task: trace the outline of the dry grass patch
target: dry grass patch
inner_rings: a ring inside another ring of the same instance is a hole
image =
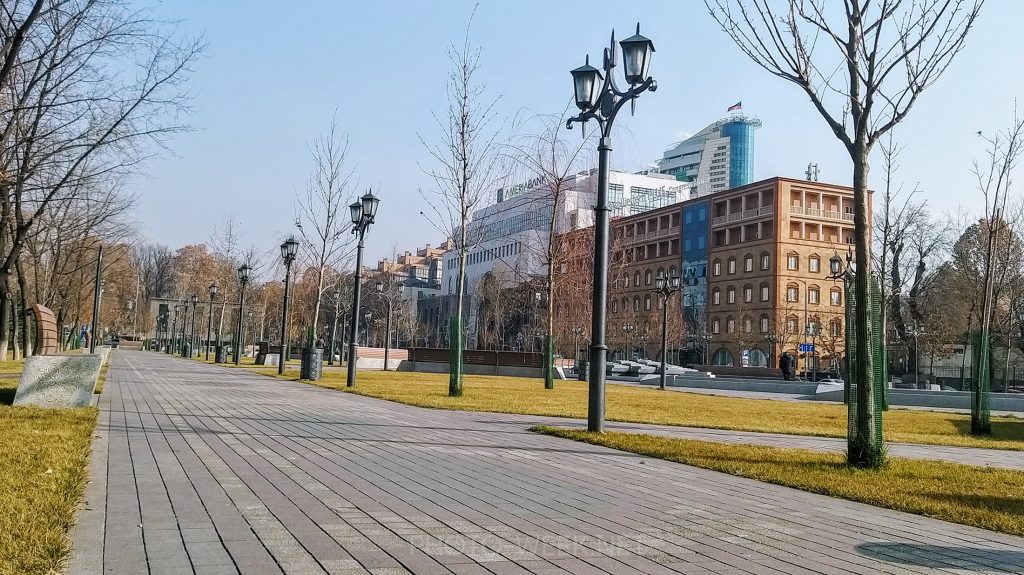
[[[71,550],[67,534],[73,523],[76,507],[82,495],[87,476],[86,468],[97,411],[93,408],[58,410],[24,407],[0,407],[0,428],[4,436],[4,449],[0,451],[0,575],[58,573]]]
[[[891,458],[883,469],[875,471],[848,468],[843,455],[796,449],[740,445],[613,432],[599,433],[542,426],[537,426],[534,431],[616,449],[822,494],[937,518],[1014,535],[1024,535],[1024,472],[962,465],[945,462]]]
[[[832,437],[846,437],[847,407],[840,404],[739,398],[612,384],[607,389],[607,416],[609,420],[760,432]],[[360,370],[355,388],[346,388],[344,372],[325,372],[323,379],[311,384],[423,407],[579,418],[585,418],[587,406],[587,383],[575,381],[557,381],[554,390],[545,390],[540,379],[487,376],[466,376],[464,396],[456,398],[447,396],[448,374],[370,371]],[[969,433],[970,420],[967,414],[894,409],[885,413],[886,441],[1017,450],[1024,450],[1024,418],[992,417],[992,437],[972,437]],[[276,368],[253,368],[254,373],[276,376]],[[297,373],[288,373],[283,378],[295,381]]]

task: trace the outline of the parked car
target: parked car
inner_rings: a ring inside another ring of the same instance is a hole
[[[826,378],[818,380],[818,383],[829,384],[835,384],[842,385],[845,383],[844,380],[836,378]]]

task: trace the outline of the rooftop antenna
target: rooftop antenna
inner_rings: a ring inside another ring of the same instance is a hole
[[[809,163],[805,172],[806,178],[809,181],[813,181],[817,182],[819,178],[819,168],[817,163],[812,162]]]

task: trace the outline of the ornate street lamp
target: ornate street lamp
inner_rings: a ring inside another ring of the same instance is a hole
[[[209,361],[211,337],[212,335],[212,316],[214,301],[218,291],[218,286],[216,281],[209,286],[210,305],[208,311],[208,325],[206,342],[205,361]]]
[[[662,325],[661,334],[662,344],[660,368],[660,376],[659,389],[664,390],[666,386],[666,367],[667,345],[667,318],[669,297],[681,291],[681,282],[679,276],[666,277],[660,272],[655,281],[655,288],[653,291],[659,296],[662,309]]]
[[[247,264],[244,264],[236,270],[240,286],[240,295],[238,319],[235,337],[235,344],[234,363],[236,366],[240,364],[240,359],[242,351],[241,347],[243,340],[242,336],[243,322],[243,316],[246,286],[250,278],[251,267]]]
[[[372,194],[372,188],[357,201],[350,205],[351,220],[353,225],[351,233],[358,234],[357,253],[353,286],[353,298],[350,341],[347,370],[347,387],[353,387],[356,381],[357,339],[359,327],[361,284],[361,272],[365,233],[374,220],[380,199]]]
[[[588,431],[604,431],[605,397],[605,367],[607,351],[605,328],[608,280],[609,222],[608,186],[611,145],[611,132],[615,117],[624,104],[630,102],[632,111],[635,106],[635,98],[647,90],[656,91],[656,81],[647,75],[654,47],[650,40],[640,35],[638,23],[636,34],[620,43],[624,62],[625,79],[629,84],[629,89],[621,90],[616,86],[613,73],[618,55],[613,31],[609,47],[604,51],[602,71],[589,65],[589,55],[584,66],[571,71],[576,105],[581,113],[567,121],[567,128],[571,129],[573,121],[585,125],[588,120],[596,120],[600,129],[597,198],[595,210],[595,228],[589,386],[588,397]]]
[[[192,315],[190,330],[188,351],[190,360],[195,355],[194,350],[196,339],[196,314],[198,301],[199,299],[197,294],[193,293],[191,297]]]
[[[777,341],[776,335],[772,332],[768,332],[763,335],[764,340],[768,344],[769,348],[769,353],[768,368],[772,368],[773,365],[775,365],[775,345]]]
[[[280,245],[281,255],[283,261],[286,267],[286,276],[284,282],[283,304],[280,352],[278,363],[278,374],[282,376],[285,372],[287,362],[290,356],[290,344],[288,334],[290,274],[291,266],[295,259],[298,251],[299,243],[294,236],[291,236]]]
[[[636,325],[625,322],[622,325],[622,330],[625,336],[625,340],[624,359],[628,360],[632,360],[632,347],[630,344],[630,334],[636,331]]]
[[[391,339],[391,330],[394,304],[397,298],[401,296],[404,292],[405,284],[399,284],[397,288],[398,294],[391,292],[383,282],[378,281],[375,286],[379,297],[384,300],[387,305],[387,315],[385,336],[384,371],[388,371],[388,362]]]

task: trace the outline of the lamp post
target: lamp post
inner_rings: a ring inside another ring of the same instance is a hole
[[[919,345],[919,336],[924,334],[926,330],[915,321],[909,329],[909,333],[914,339],[914,348],[915,388],[920,390],[919,379],[919,362],[920,358]]]
[[[711,334],[706,332],[706,331],[699,336],[703,344],[703,348],[704,364],[707,365],[709,364],[709,352],[710,344],[713,338]]]
[[[638,23],[637,34],[620,42],[623,59],[625,80],[630,85],[625,91],[618,89],[613,76],[618,54],[613,31],[609,47],[604,51],[602,71],[589,65],[589,55],[584,65],[571,71],[576,102],[581,114],[567,120],[567,128],[571,129],[573,121],[585,125],[591,119],[598,123],[600,133],[598,147],[599,161],[595,226],[590,364],[588,399],[588,431],[604,431],[605,397],[605,365],[607,350],[605,331],[608,282],[609,221],[608,186],[612,126],[619,111],[628,101],[634,110],[635,98],[647,90],[656,91],[656,82],[647,74],[654,48],[650,40],[640,35]]]
[[[243,342],[242,334],[243,324],[243,317],[245,298],[245,289],[248,282],[251,269],[248,264],[243,264],[237,271],[240,289],[239,311],[235,339],[235,346],[234,363],[236,366],[240,364],[240,359],[242,351],[241,346]]]
[[[357,201],[349,206],[353,226],[351,232],[358,235],[357,253],[353,286],[353,297],[350,342],[347,369],[347,386],[352,387],[356,384],[357,339],[359,325],[361,285],[361,266],[364,244],[365,233],[374,220],[380,199],[373,195],[371,189]]]
[[[662,309],[661,346],[660,376],[659,389],[664,390],[666,386],[666,367],[667,345],[667,324],[668,302],[670,296],[681,291],[681,284],[679,276],[664,277],[660,272],[655,281],[655,293],[659,296]]]
[[[329,332],[328,355],[328,365],[333,366],[334,361],[333,359],[335,346],[336,334],[340,304],[340,287],[334,286],[330,292],[332,296],[334,304],[334,313],[332,317],[332,321]]]
[[[393,309],[395,301],[404,291],[405,285],[400,283],[397,288],[398,292],[397,295],[390,291],[390,286],[386,286],[383,282],[379,281],[375,285],[378,295],[387,303],[387,313],[385,334],[384,371],[388,371],[388,363],[391,338],[391,330],[393,315]]]
[[[94,355],[95,351],[101,301],[101,294],[102,288],[101,284],[102,268],[103,247],[101,243],[98,248],[96,264],[94,291],[93,311],[89,353]]]
[[[189,358],[193,358],[196,339],[196,314],[198,301],[199,299],[197,294],[193,293],[191,297],[192,315],[192,319],[190,329],[189,343],[188,348]]]
[[[283,375],[286,369],[286,365],[290,355],[290,343],[288,335],[290,274],[291,266],[297,254],[299,243],[294,236],[291,236],[280,245],[281,256],[286,268],[286,276],[284,281],[281,337],[280,352],[278,363],[278,374]]]
[[[855,265],[853,258],[852,250],[848,249],[846,257],[846,265],[844,270],[842,258],[837,254],[833,255],[829,261],[829,268],[830,274],[825,278],[835,281],[843,281],[843,296],[844,300],[848,296],[846,287],[853,276]],[[850,387],[849,374],[843,378],[844,384],[844,403],[849,403],[850,399]]]
[[[816,381],[817,374],[816,347],[816,339],[820,332],[820,326],[816,323],[814,324],[807,324],[805,328],[805,334],[811,337],[811,359],[806,363],[810,363],[812,376],[810,381]],[[807,369],[805,365],[805,377],[806,375]]]
[[[624,334],[625,338],[625,344],[624,355],[626,360],[631,360],[632,356],[632,349],[630,345],[630,334],[636,330],[636,325],[624,322],[622,325],[622,330]]]
[[[772,366],[776,364],[775,355],[775,345],[777,341],[777,336],[772,332],[768,332],[763,335],[764,340],[768,344],[769,348],[769,353],[768,368],[772,368]]]
[[[218,291],[218,285],[214,283],[209,286],[210,303],[208,311],[208,321],[206,342],[205,359],[208,363],[209,360],[211,338],[212,330],[212,317],[214,301]]]
[[[584,330],[581,326],[576,326],[572,328],[572,332],[574,339],[574,361],[578,368],[579,362],[579,341],[584,334]]]

